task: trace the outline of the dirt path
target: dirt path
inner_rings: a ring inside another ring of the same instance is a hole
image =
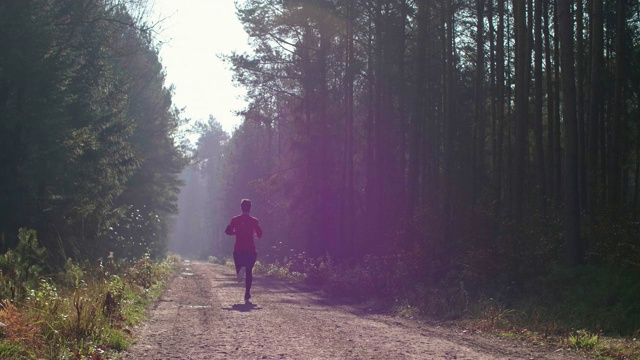
[[[226,267],[204,263],[185,263],[180,275],[172,279],[166,291],[152,310],[150,320],[135,330],[138,341],[125,356],[126,359],[581,359],[577,355],[559,351],[540,350],[512,341],[498,339],[492,336],[469,334],[453,328],[433,326],[387,316],[364,314],[354,307],[330,304],[318,294],[294,288],[285,282],[266,277],[254,276],[253,305],[245,305],[243,300],[244,288],[236,283],[233,271]]]

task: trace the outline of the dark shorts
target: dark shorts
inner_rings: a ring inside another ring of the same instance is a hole
[[[252,252],[238,251],[233,253],[233,257],[235,266],[237,271],[244,266],[248,271],[253,268],[257,259],[257,252]]]

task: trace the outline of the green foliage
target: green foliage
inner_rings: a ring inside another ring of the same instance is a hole
[[[598,344],[599,338],[598,334],[592,334],[585,330],[579,330],[569,336],[568,340],[571,347],[578,349],[593,350],[596,346]]]
[[[147,289],[151,287],[156,276],[157,267],[149,257],[149,254],[145,254],[145,256],[133,265],[129,270],[127,277],[134,283]]]
[[[64,275],[65,280],[69,286],[76,289],[80,288],[84,281],[83,279],[85,272],[80,266],[80,265],[74,262],[70,259],[68,259],[64,267]]]
[[[348,297],[356,299],[380,299],[397,298],[403,294],[409,277],[407,264],[399,257],[384,257],[366,256],[362,263],[338,263],[329,256],[313,259],[306,258],[303,254],[271,263],[256,262],[255,268],[256,273],[303,280],[307,284],[319,287],[334,297]]]
[[[22,300],[30,289],[34,289],[38,283],[38,279],[45,268],[46,249],[40,245],[35,230],[24,229],[20,229],[18,236],[19,241],[15,249],[9,250],[4,254],[0,255],[0,298],[14,300]]]
[[[116,351],[122,351],[127,350],[130,346],[132,342],[130,337],[127,332],[119,329],[115,329],[111,328],[106,336],[106,338],[110,348]]]
[[[630,335],[640,328],[640,305],[637,300],[640,296],[640,285],[637,280],[639,275],[635,273],[613,269],[608,267],[592,267],[588,266],[574,269],[554,268],[546,275],[537,278],[527,283],[522,299],[516,304],[532,313],[540,313],[542,309],[545,317],[550,321],[563,322],[567,328],[584,328],[611,334]]]
[[[161,217],[152,212],[149,212],[145,205],[142,209],[135,209],[131,206],[126,206],[118,210],[120,214],[119,218],[112,220],[109,227],[101,237],[109,245],[104,249],[114,252],[115,256],[130,256],[139,257],[143,256],[150,257],[152,251],[158,255],[160,248],[164,248],[161,234],[163,225]]]
[[[100,239],[108,227],[120,221],[123,209],[139,209],[154,219],[136,230],[136,235],[142,235],[128,254],[138,257],[151,248],[153,256],[162,257],[168,234],[168,217],[175,209],[179,173],[186,162],[181,149],[175,142],[180,113],[173,108],[170,89],[164,88],[164,73],[152,40],[152,30],[127,12],[142,3],[114,4],[106,2],[73,2],[37,0],[26,2],[1,2],[0,7],[0,77],[0,236],[5,242],[2,250],[13,248],[17,242],[12,236],[21,225],[39,229],[39,237],[50,256],[49,261],[61,266],[69,257],[94,259],[114,249],[114,245]]]
[[[226,264],[227,260],[228,259],[223,258],[221,259],[215,256],[209,256],[208,258],[208,262],[213,264],[224,265]]]
[[[473,317],[479,320],[478,327],[484,330],[510,330],[514,327],[517,317],[515,311],[507,308],[502,304],[491,299],[484,299],[479,301],[473,306],[472,313]]]
[[[122,306],[122,302],[126,297],[126,284],[120,276],[116,275],[112,275],[109,282],[107,283],[105,297],[103,305],[103,313],[106,317],[111,318],[117,318],[121,316]]]
[[[194,131],[200,135],[192,162],[183,173],[184,184],[178,197],[179,213],[172,228],[172,235],[174,247],[169,251],[178,252],[193,259],[205,259],[212,253],[224,255],[229,253],[229,239],[215,236],[215,227],[227,225],[222,223],[228,221],[227,214],[218,198],[225,196],[220,188],[224,180],[222,175],[227,158],[226,150],[229,136],[223,129],[220,123],[211,116],[207,123],[196,122]]]
[[[51,283],[49,279],[44,278],[40,280],[38,288],[31,291],[27,300],[30,304],[48,314],[56,314],[62,305],[63,299],[60,295],[55,284]]]
[[[412,319],[417,318],[422,315],[421,310],[417,306],[413,305],[407,300],[401,300],[398,305],[395,306],[395,313],[399,316],[405,318]]]
[[[275,263],[264,263],[258,260],[255,265],[254,270],[256,274],[263,274],[277,277],[281,278],[298,279],[302,279],[306,278],[306,274],[298,272],[293,272],[289,270],[290,268],[285,259],[284,263],[277,262]]]
[[[9,302],[3,302],[0,311],[0,321],[4,324],[0,338],[0,352],[26,358],[109,358],[113,352],[125,350],[132,342],[129,327],[143,319],[146,308],[161,291],[164,279],[176,270],[180,259],[173,256],[159,262],[155,262],[146,257],[127,266],[124,261],[107,269],[100,264],[92,265],[88,263],[81,265],[69,260],[60,274],[53,277],[41,277],[36,288],[31,290],[23,303],[18,307]],[[131,277],[131,273],[140,273],[140,263],[145,265],[145,277]]]
[[[629,272],[640,273],[640,245],[637,240],[640,238],[640,223],[631,216],[627,217],[620,221],[616,222],[607,221],[603,213],[600,217],[596,225],[590,226],[585,226],[585,235],[589,237],[591,244],[590,244],[588,256],[591,264],[607,264],[614,268]]]
[[[0,340],[0,358],[7,359],[12,359],[19,358],[21,354],[25,353],[23,349],[17,344],[11,343],[4,340]]]

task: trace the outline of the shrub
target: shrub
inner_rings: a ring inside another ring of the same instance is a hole
[[[174,255],[160,262],[153,261],[147,256],[126,266],[126,261],[120,260],[117,267],[113,261],[108,269],[100,263],[93,265],[88,263],[80,264],[68,260],[59,274],[51,277],[44,277],[31,266],[22,266],[31,271],[30,276],[38,273],[35,284],[25,288],[26,294],[22,302],[11,302],[7,300],[0,302],[0,321],[5,325],[0,327],[0,358],[58,358],[101,359],[107,357],[109,351],[120,351],[126,349],[131,342],[127,326],[142,320],[147,305],[152,301],[152,297],[159,295],[164,279],[176,270],[180,259]],[[5,264],[21,264],[18,257],[12,253]],[[17,271],[9,273],[13,276],[4,279],[19,279],[23,274]],[[34,246],[33,237],[21,237],[28,240],[29,248]],[[24,248],[14,253],[24,254]]]
[[[37,285],[38,279],[45,267],[46,249],[39,244],[35,230],[21,228],[18,235],[19,241],[16,247],[8,251],[4,254],[0,255],[0,298],[20,301],[24,299],[30,289],[34,289]]]
[[[523,296],[515,305],[529,313],[542,313],[541,322],[552,321],[560,322],[565,328],[583,328],[611,334],[630,335],[640,328],[640,303],[636,300],[640,298],[640,285],[637,281],[639,274],[607,267],[584,266],[573,269],[557,267],[552,268],[546,276],[541,276],[528,282],[524,289]]]
[[[587,331],[583,330],[579,330],[573,334],[569,335],[569,345],[574,348],[578,349],[593,350],[597,344],[599,340],[599,335],[590,333]]]
[[[64,267],[65,272],[64,273],[64,278],[65,282],[68,286],[76,289],[83,285],[84,280],[83,279],[85,272],[80,265],[72,261],[72,259],[68,259]]]
[[[150,258],[150,256],[147,252],[144,257],[137,262],[129,269],[128,274],[129,279],[134,283],[147,289],[150,288],[154,280],[156,273],[156,266]]]
[[[397,296],[404,291],[412,267],[404,261],[402,256],[388,256],[384,257],[368,255],[359,263],[343,262],[339,263],[335,261],[328,255],[316,258],[306,258],[303,253],[292,257],[287,257],[282,260],[271,263],[256,262],[255,273],[302,279],[309,285],[320,287],[331,295],[341,297],[349,297],[359,299],[385,298]]]
[[[224,265],[225,263],[225,259],[220,259],[214,256],[209,256],[208,258],[208,262],[213,264]]]
[[[125,296],[125,284],[121,277],[117,275],[112,275],[111,279],[107,285],[106,293],[105,293],[102,310],[105,317],[110,318],[121,318],[121,307],[123,299]]]

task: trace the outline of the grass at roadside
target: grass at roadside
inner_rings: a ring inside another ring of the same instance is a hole
[[[98,359],[117,358],[119,352],[127,349],[132,342],[131,327],[144,319],[146,309],[160,294],[169,275],[173,273],[180,262],[179,258],[171,256],[161,261],[155,261],[146,256],[134,261],[109,259],[92,263],[79,264],[69,260],[61,272],[47,276],[33,272],[29,277],[36,280],[17,282],[18,271],[31,271],[27,268],[15,268],[18,264],[12,264],[14,272],[3,269],[0,285],[0,323],[0,359]],[[0,265],[7,265],[6,253],[0,260]]]
[[[462,283],[442,288],[429,287],[411,280],[409,265],[393,257],[385,258],[367,257],[364,261],[356,265],[337,264],[329,258],[313,259],[299,257],[268,264],[257,261],[254,273],[300,281],[323,290],[331,297],[345,297],[366,302],[368,307],[376,307],[406,318],[452,321],[471,330],[494,334],[500,337],[515,339],[537,347],[566,348],[587,353],[601,359],[640,359],[640,332],[627,336],[616,336],[602,333],[602,328],[595,330],[579,326],[585,322],[576,321],[578,309],[585,304],[576,299],[561,306],[568,313],[544,311],[561,300],[547,298],[542,308],[543,298],[535,304],[522,304],[510,307],[499,301],[482,297],[473,298]],[[553,283],[561,284],[566,292],[570,291],[568,280],[577,278],[573,275],[563,275],[565,280],[554,280]],[[233,260],[211,258],[211,262],[233,267]],[[585,286],[581,281],[572,286]],[[611,328],[616,324],[612,323],[607,326]],[[603,319],[607,314],[600,314]]]
[[[494,334],[502,338],[513,339],[530,344],[535,347],[545,347],[554,349],[563,348],[570,349],[588,354],[598,359],[612,359],[627,360],[640,359],[640,340],[637,333],[630,336],[622,336],[606,335],[599,331],[594,331],[583,329],[570,328],[561,324],[564,319],[541,321],[537,320],[522,310],[509,309],[493,301],[476,304],[476,310],[470,316],[457,320],[457,324],[471,330]]]

